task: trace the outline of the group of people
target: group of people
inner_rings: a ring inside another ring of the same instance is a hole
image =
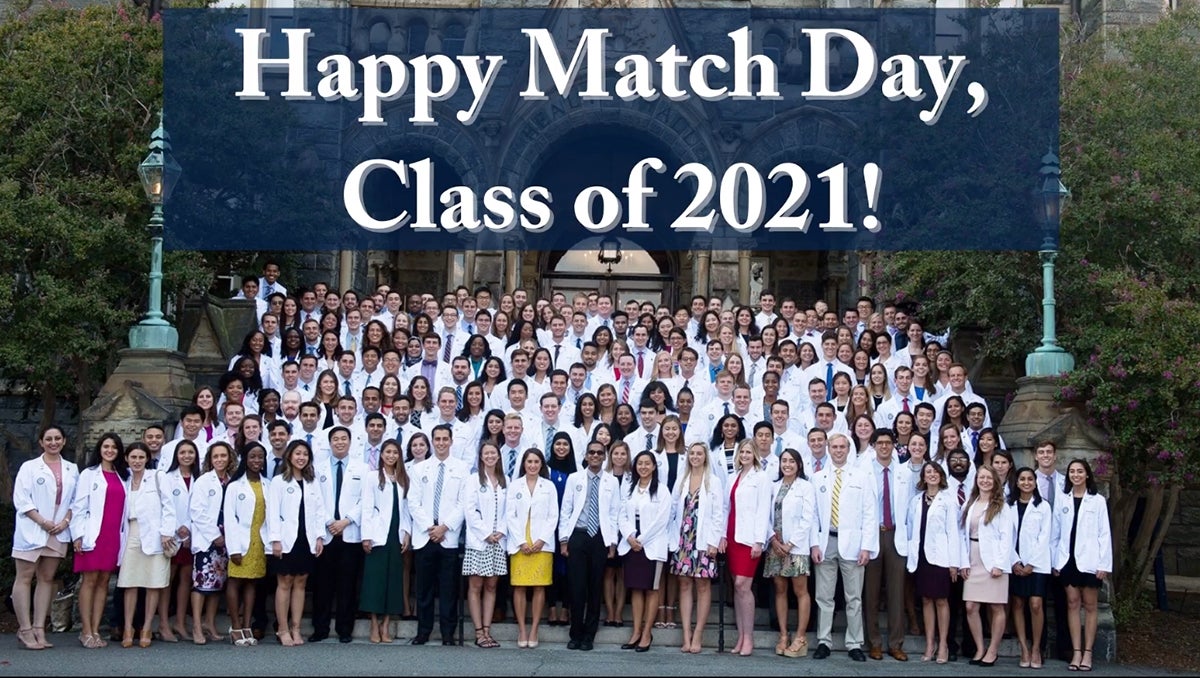
[[[335,635],[350,643],[357,613],[370,614],[370,642],[392,642],[392,619],[416,617],[415,645],[429,643],[437,620],[442,644],[455,643],[462,580],[478,648],[499,647],[490,630],[512,602],[520,648],[538,647],[542,621],[570,626],[570,649],[591,650],[600,624],[632,627],[625,650],[648,651],[656,628],[682,626],[681,652],[700,653],[715,587],[731,584],[738,655],[753,653],[756,587],[769,581],[781,657],[807,656],[810,615],[816,615],[816,659],[829,657],[839,578],[847,621],[844,644],[852,660],[906,659],[903,636],[925,629],[924,661],[993,664],[1010,616],[1021,648],[1021,667],[1041,667],[1045,652],[1044,601],[1053,601],[1068,669],[1091,670],[1098,588],[1113,568],[1107,509],[1086,460],[1070,460],[1062,472],[1053,442],[1038,445],[1032,465],[1019,467],[992,426],[988,408],[948,349],[948,335],[929,335],[909,308],[863,298],[839,315],[819,300],[808,309],[764,291],[756,309],[697,296],[678,310],[630,300],[621,311],[603,294],[533,300],[521,289],[493,300],[489,288],[405,297],[383,285],[371,296],[316,285],[290,296],[269,262],[262,278],[246,276],[240,295],[255,302],[258,320],[215,388],[200,387],[171,440],[155,425],[134,443],[106,433],[91,450],[83,470],[62,456],[67,440],[59,426],[41,432],[41,455],[23,464],[15,484],[18,638],[30,650],[49,646],[43,630],[55,568],[73,543],[84,647],[99,647],[110,575],[117,571],[120,644],[151,645],[156,615],[161,640],[223,641],[214,620],[223,597],[233,645],[253,646],[266,634],[266,599],[274,594],[275,635],[283,646],[298,645],[306,592],[313,594],[311,643]]]

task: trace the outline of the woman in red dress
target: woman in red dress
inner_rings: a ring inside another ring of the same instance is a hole
[[[739,443],[734,465],[734,471],[729,480],[727,533],[721,548],[726,553],[729,569],[734,578],[734,607],[738,638],[732,653],[748,657],[753,651],[754,602],[753,585],[758,565],[771,523],[768,519],[771,502],[772,485],[770,480],[757,461],[753,440],[747,439]]]
[[[93,648],[107,645],[98,632],[108,594],[109,577],[117,568],[119,555],[124,547],[128,471],[122,441],[114,432],[102,436],[89,458],[88,467],[81,473],[72,509],[72,523],[71,532],[74,537],[74,571],[83,575],[79,595],[82,630],[80,640],[85,647]]]

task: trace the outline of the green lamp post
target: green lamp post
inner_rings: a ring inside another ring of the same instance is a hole
[[[149,153],[138,167],[138,173],[147,197],[154,207],[149,226],[152,244],[151,268],[149,275],[149,294],[148,311],[141,321],[131,328],[128,339],[130,348],[175,351],[178,347],[178,332],[164,317],[161,309],[162,299],[163,203],[168,199],[182,172],[177,162],[171,157],[169,138],[162,127],[162,114],[159,113],[159,127],[152,134]]]
[[[1044,240],[1038,254],[1042,263],[1043,283],[1043,335],[1041,344],[1026,357],[1026,374],[1031,377],[1050,377],[1074,370],[1074,357],[1057,344],[1056,331],[1054,284],[1054,263],[1058,254],[1057,233],[1063,204],[1071,195],[1061,181],[1060,163],[1057,157],[1051,150],[1042,159],[1042,165],[1039,171],[1039,185],[1035,192],[1038,215],[1044,234]]]

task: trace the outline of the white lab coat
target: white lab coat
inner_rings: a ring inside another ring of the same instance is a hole
[[[508,484],[505,510],[507,529],[507,549],[510,554],[516,554],[522,544],[529,543],[531,546],[539,540],[543,542],[541,551],[553,552],[556,546],[555,533],[559,519],[557,491],[552,481],[547,478],[538,477],[533,492],[529,490],[527,478],[523,476]],[[527,521],[529,526],[529,538],[525,537]]]
[[[1049,500],[1043,499],[1036,505],[1031,501],[1026,507],[1023,518],[1019,518],[1018,510],[1015,504],[1010,505],[1011,521],[1017,528],[1019,547],[1016,553],[1016,560],[1025,565],[1032,566],[1036,573],[1051,574],[1052,556],[1050,544],[1053,523]]]
[[[990,523],[986,522],[986,506],[978,501],[974,504],[964,505],[963,510],[967,515],[961,527],[961,561],[964,567],[970,567],[970,511],[975,510],[980,514],[977,535],[981,559],[986,570],[997,569],[1004,573],[1010,573],[1012,564],[1016,559],[1015,549],[1015,525],[1007,508],[999,512]],[[990,575],[971,572],[971,578]]]
[[[588,486],[590,478],[587,469],[570,474],[567,479],[559,514],[558,532],[560,541],[568,540],[576,528],[585,527],[582,515],[587,503]],[[600,532],[606,546],[616,546],[619,540],[619,525],[622,499],[619,484],[615,476],[602,470],[599,473],[599,487],[598,507]]]
[[[187,526],[190,535],[191,530],[190,515],[190,489],[181,474],[180,470],[177,468],[172,471],[162,473],[163,489],[171,496],[176,518],[176,533],[179,526]],[[194,484],[199,479],[193,476],[192,483]]]
[[[734,518],[734,539],[737,543],[752,547],[756,544],[765,547],[772,532],[772,486],[770,478],[761,468],[756,467],[744,475],[739,483],[736,474],[729,477],[727,483],[729,490],[726,506],[726,516],[732,507],[737,506]]]
[[[843,467],[843,479],[839,503],[838,549],[840,557],[847,560],[856,560],[860,551],[867,551],[871,560],[878,556],[879,546],[879,524],[875,481],[862,468],[856,468],[849,459]],[[835,467],[831,460],[812,480],[817,493],[818,516],[820,520],[818,546],[823,554],[828,542],[831,526],[832,494],[836,479]]]
[[[1113,572],[1113,551],[1107,503],[1104,497],[1098,494],[1085,494],[1080,507],[1078,522],[1076,526],[1075,563],[1080,572],[1094,573],[1098,571]],[[1055,508],[1058,519],[1058,541],[1054,559],[1054,569],[1061,570],[1070,558],[1070,537],[1075,511],[1073,498],[1069,493],[1057,496]]]
[[[72,515],[71,528],[72,539],[81,540],[81,551],[94,551],[101,528],[106,500],[107,482],[99,465],[82,470],[76,486],[75,498],[71,506]],[[125,508],[120,523],[120,552],[124,552],[127,536],[127,525],[126,516],[129,509],[129,487],[127,479],[121,483],[125,493]]]
[[[134,491],[131,487],[126,515],[137,519],[141,549],[145,555],[161,555],[163,551],[160,537],[174,537],[177,525],[173,498],[166,483],[162,479],[162,474],[152,469],[145,469],[138,489]],[[122,549],[118,564],[125,557]]]
[[[669,542],[672,536],[668,534],[672,513],[672,497],[669,489],[660,484],[656,493],[652,496],[648,491],[643,494],[638,491],[636,480],[631,479],[633,494],[628,494],[630,487],[622,486],[621,493],[623,498],[619,520],[620,540],[618,546],[618,553],[623,556],[632,550],[627,538],[634,535],[638,539],[647,558],[652,561],[665,562],[669,551]]]
[[[247,555],[252,539],[251,530],[256,501],[250,480],[244,475],[228,485],[223,504],[224,526],[227,552],[231,555]],[[271,553],[268,524],[265,512],[269,494],[270,480],[264,474],[261,478],[261,485],[264,504],[264,520],[260,528],[260,536],[265,553]]]
[[[27,514],[36,509],[41,517],[56,524],[63,520],[72,507],[80,474],[77,465],[65,459],[61,459],[62,491],[61,501],[56,510],[55,502],[57,490],[54,475],[41,455],[22,463],[14,483],[13,502],[16,515],[13,539],[13,551],[33,551],[46,546],[48,539],[53,538],[67,544],[72,540],[70,527],[59,534],[51,536]]]
[[[710,472],[698,489],[698,510],[695,518],[696,544],[697,549],[718,548],[721,540],[726,535],[727,519],[725,509],[724,484]],[[685,503],[690,482],[689,477],[681,471],[673,496],[674,506],[672,523],[669,534],[676,550],[682,546],[683,537],[682,530]]]
[[[927,511],[924,550],[925,559],[929,564],[939,567],[963,567],[961,545],[961,533],[958,522],[959,512],[955,495],[945,490],[938,492]],[[907,517],[908,531],[907,568],[908,572],[915,572],[919,563],[921,551],[921,513],[924,500],[924,491],[911,498],[908,504]]]
[[[361,510],[362,492],[361,485],[364,478],[377,478],[376,472],[371,471],[364,461],[355,458],[349,453],[343,460],[343,479],[341,495],[336,507],[342,519],[351,520],[341,535],[345,543],[360,543],[362,539],[361,534]],[[334,522],[335,508],[335,479],[332,469],[332,456],[321,461],[314,467],[315,475],[323,494],[323,502],[327,509],[327,521]],[[324,534],[325,543],[330,543],[334,536],[326,530]]]
[[[501,486],[497,483],[495,487],[486,481],[482,483],[468,481],[463,492],[465,527],[466,531],[465,544],[466,549],[481,551],[487,548],[486,538],[497,531],[505,535],[499,542],[502,548],[506,547],[507,527],[507,488],[512,486],[513,481],[506,479],[506,486]]]
[[[222,536],[222,532],[218,525],[218,517],[222,509],[225,489],[215,471],[209,471],[193,481],[193,485],[189,499],[189,515],[191,534],[191,550],[193,554],[204,552],[209,549],[216,538]]]
[[[413,467],[410,477],[409,508],[412,519],[412,545],[414,549],[423,548],[429,541],[428,529],[434,526],[434,500],[440,461],[435,454]],[[468,466],[451,454],[444,462],[446,468],[443,479],[443,486],[437,524],[443,525],[448,528],[443,541],[439,546],[457,551],[464,522],[464,498],[471,476]]]
[[[269,544],[280,541],[283,553],[289,553],[295,545],[299,530],[298,519],[304,519],[309,550],[316,555],[318,538],[322,540],[326,537],[326,526],[332,514],[327,511],[319,481],[303,482],[294,478],[288,482],[282,475],[273,479],[268,488],[267,517]],[[304,516],[299,515],[301,496],[304,501]]]
[[[360,508],[362,541],[371,541],[373,547],[385,545],[392,535],[388,534],[396,496],[399,496],[399,518],[396,537],[402,545],[405,535],[411,535],[412,531],[411,517],[408,506],[407,493],[403,487],[393,487],[397,484],[386,478],[381,489],[377,470],[366,475],[361,482],[361,501]]]
[[[781,507],[782,518],[781,540],[788,546],[790,555],[809,555],[813,546],[819,546],[819,521],[817,513],[816,492],[811,482],[806,479],[798,478],[793,481],[791,488],[783,499]],[[777,496],[783,481],[779,480],[774,483],[773,496]],[[771,503],[772,514],[774,501]]]

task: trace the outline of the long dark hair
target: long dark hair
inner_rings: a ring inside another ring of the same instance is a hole
[[[1086,476],[1086,493],[1093,495],[1097,494],[1098,490],[1092,469],[1087,461],[1081,458],[1077,458],[1070,461],[1067,466],[1068,473],[1064,474],[1064,486],[1063,493],[1072,493],[1072,485],[1069,476],[1070,465],[1078,463],[1084,468]]]
[[[631,496],[638,485],[639,481],[636,470],[638,461],[644,457],[648,457],[654,464],[654,471],[650,476],[650,481],[648,489],[651,497],[657,498],[657,492],[659,484],[657,469],[658,470],[657,459],[655,453],[649,450],[644,450],[636,455],[630,463],[630,469],[632,473],[633,479],[629,486],[628,495]]]
[[[292,440],[285,449],[284,459],[285,459],[284,469],[282,475],[284,481],[289,482],[294,479],[304,482],[314,482],[315,478],[315,472],[313,469],[313,453],[311,447],[303,440]],[[305,467],[299,472],[299,479],[295,478],[295,469],[292,462],[292,454],[299,448],[303,448],[309,454],[309,460]]]
[[[1024,466],[1009,472],[1014,484],[1014,491],[1010,493],[1008,503],[1011,505],[1016,505],[1020,498],[1020,491],[1015,489],[1015,480],[1024,472],[1028,472],[1033,475],[1035,480],[1032,492],[1031,503],[1035,506],[1039,505],[1043,500],[1040,494],[1040,490],[1038,486],[1036,473],[1034,469],[1030,467]]]
[[[231,484],[246,475],[248,471],[248,461],[249,453],[257,448],[263,451],[264,465],[268,454],[266,449],[259,441],[251,441],[238,448],[238,465],[236,470],[231,476],[229,481]],[[259,479],[262,480],[263,471],[259,470]]]
[[[796,450],[792,448],[787,448],[782,451],[780,455],[780,459],[781,461],[783,456],[787,456],[792,457],[797,464],[797,478],[807,480],[803,462],[800,453]],[[783,480],[783,474],[781,464],[779,474],[777,480]]]
[[[87,468],[100,467],[102,460],[100,450],[105,441],[110,440],[114,442],[117,452],[116,458],[113,462],[113,467],[118,476],[124,480],[128,480],[129,476],[128,464],[125,458],[125,446],[119,435],[114,432],[110,432],[101,436],[88,457],[88,461]]]
[[[379,489],[384,489],[387,478],[382,459],[382,452],[390,446],[395,447],[399,453],[395,477],[396,481],[404,491],[403,495],[406,499],[409,487],[409,479],[405,465],[405,453],[397,439],[388,439],[381,444],[380,449],[380,453],[378,469],[378,473]]]
[[[199,455],[198,448],[194,442],[186,439],[181,439],[177,444],[174,453],[173,458],[167,470],[168,474],[180,468],[180,464],[179,449],[186,445],[190,447],[195,454],[194,458],[188,469],[190,476],[194,479],[199,477],[200,473],[200,464],[201,460]]]

